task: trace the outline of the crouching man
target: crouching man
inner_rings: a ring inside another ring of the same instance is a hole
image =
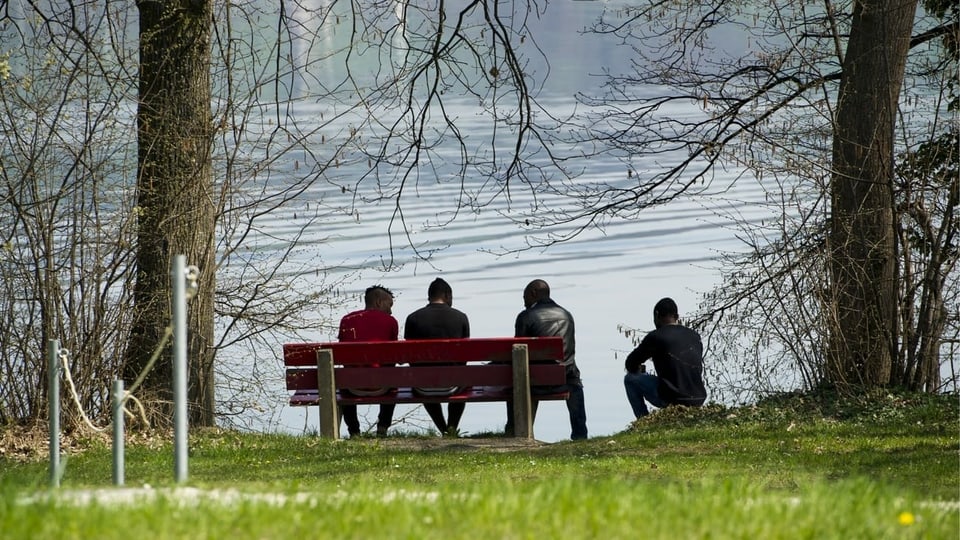
[[[626,374],[624,380],[626,394],[637,419],[650,413],[646,403],[658,408],[674,405],[701,406],[706,398],[706,392],[702,378],[703,364],[702,358],[703,350],[701,339],[698,333],[680,323],[677,304],[670,298],[662,298],[654,308],[654,319],[655,329],[647,334],[636,349],[629,354],[625,361]],[[642,363],[651,358],[657,375],[646,373]]]

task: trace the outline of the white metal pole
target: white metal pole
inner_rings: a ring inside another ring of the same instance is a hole
[[[124,435],[124,381],[118,379],[113,382],[112,397],[113,435],[113,477],[114,485],[121,486],[124,484],[124,462],[125,458]]]
[[[49,424],[49,451],[50,467],[49,471],[51,487],[60,487],[60,445],[59,441],[60,431],[60,425],[59,376],[61,367],[59,360],[59,341],[51,338],[48,342],[48,402]]]
[[[184,482],[187,478],[187,376],[186,369],[187,347],[186,280],[185,272],[186,266],[186,255],[175,255],[173,262],[172,274],[173,312],[174,364],[173,368],[174,420],[175,482]]]

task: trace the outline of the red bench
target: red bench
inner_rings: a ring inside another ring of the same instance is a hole
[[[423,403],[514,401],[514,436],[532,439],[533,428],[532,400],[567,400],[569,392],[531,395],[531,385],[555,386],[565,384],[565,367],[559,363],[563,358],[563,343],[560,337],[541,338],[480,338],[437,340],[408,340],[389,342],[292,343],[283,345],[287,389],[293,391],[289,401],[292,406],[318,406],[320,410],[320,433],[322,437],[339,438],[339,417],[336,404]],[[413,387],[452,387],[464,387],[463,391],[450,396],[424,396],[412,391]],[[382,387],[395,389],[382,396],[355,396],[341,390],[361,387]],[[466,365],[441,365],[450,362],[470,362]]]

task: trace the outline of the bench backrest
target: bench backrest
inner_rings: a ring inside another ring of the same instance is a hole
[[[317,388],[317,352],[322,349],[330,350],[337,365],[335,383],[337,388],[351,388],[369,384],[371,375],[376,377],[377,385],[392,386],[427,386],[441,384],[468,385],[510,385],[512,378],[511,365],[514,345],[526,345],[532,384],[558,385],[564,383],[564,368],[557,363],[563,360],[563,340],[559,337],[539,338],[477,338],[442,340],[408,340],[389,342],[344,342],[283,344],[284,362],[287,368],[286,381],[288,390],[307,391]],[[482,365],[453,366],[436,366],[432,370],[384,367],[370,368],[371,364],[389,365],[393,364],[428,365],[446,362],[482,362]]]
[[[459,362],[510,362],[512,358],[512,347],[516,344],[527,345],[530,362],[547,361],[559,361],[563,359],[563,342],[561,337],[525,337],[521,338],[482,338],[356,342],[295,343],[283,345],[285,366],[315,366],[317,349],[328,349],[332,351],[337,365],[353,366],[374,364]]]

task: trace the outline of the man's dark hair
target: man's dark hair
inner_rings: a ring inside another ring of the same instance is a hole
[[[679,318],[678,308],[676,303],[673,299],[666,297],[658,301],[654,308],[654,312],[655,316],[666,317],[672,316],[678,318]]]
[[[541,279],[536,279],[527,284],[526,290],[530,292],[535,300],[539,301],[544,300],[550,300],[550,288],[547,282]]]
[[[437,278],[429,285],[428,292],[428,300],[432,301],[435,300],[441,300],[452,296],[452,288],[443,278]]]
[[[392,291],[380,285],[374,285],[366,289],[364,296],[365,305],[368,307],[374,306],[381,297],[388,296],[394,298]]]

